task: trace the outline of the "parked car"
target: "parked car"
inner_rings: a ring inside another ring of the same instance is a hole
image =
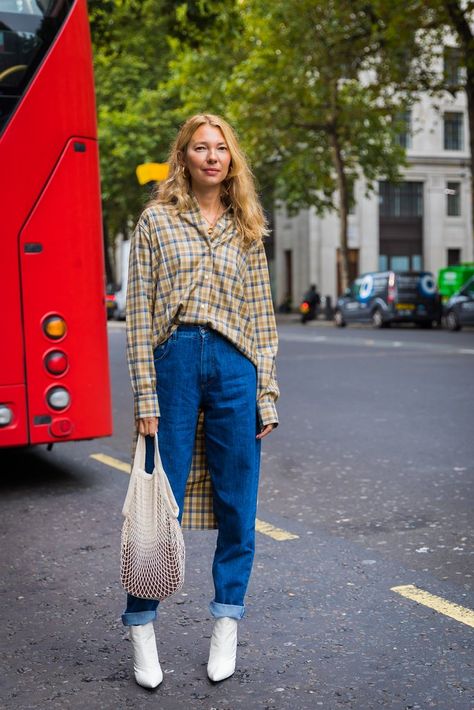
[[[474,325],[474,275],[467,283],[463,285],[461,289],[449,299],[445,307],[445,322],[450,331],[459,331],[465,325]]]
[[[115,318],[117,308],[117,304],[116,300],[115,289],[113,285],[109,284],[106,288],[106,299],[107,319]]]
[[[431,327],[434,322],[441,323],[441,305],[433,274],[427,271],[405,272],[384,271],[366,273],[357,278],[337,301],[334,316],[335,324],[340,327],[352,322],[371,322],[374,327],[379,328],[398,322],[412,322],[425,327]]]

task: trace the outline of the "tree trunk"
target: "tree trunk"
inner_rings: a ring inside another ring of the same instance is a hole
[[[330,132],[330,140],[332,152],[333,163],[336,171],[339,199],[339,223],[340,245],[340,267],[341,287],[342,293],[349,286],[349,267],[347,229],[348,201],[348,189],[345,168],[336,128]]]

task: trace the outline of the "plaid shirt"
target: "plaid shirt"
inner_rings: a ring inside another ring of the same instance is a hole
[[[256,365],[258,377],[257,406],[261,425],[278,422],[275,402],[279,395],[275,367],[278,339],[270,288],[267,262],[263,243],[254,244],[248,249],[244,247],[229,210],[218,220],[210,236],[198,204],[195,199],[193,209],[178,215],[168,205],[155,205],[144,210],[135,229],[131,244],[126,308],[127,354],[135,405],[135,418],[156,417],[159,413],[153,352],[181,323],[209,325],[228,339]],[[196,436],[192,470],[189,478],[183,522],[184,527],[216,527],[212,512],[212,494],[203,445],[202,414]]]

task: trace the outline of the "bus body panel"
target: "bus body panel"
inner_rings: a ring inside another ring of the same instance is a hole
[[[86,1],[76,0],[0,137],[0,193],[2,197],[2,258],[0,262],[0,281],[7,286],[3,312],[3,345],[0,349],[0,392],[18,393],[14,404],[16,424],[0,427],[0,447],[34,442],[107,435],[111,433],[111,411],[104,300],[105,288],[97,148],[97,136],[92,61]],[[53,304],[49,296],[49,281],[60,273],[63,251],[54,251],[58,244],[58,229],[73,229],[73,224],[59,216],[70,209],[73,198],[80,202],[82,212],[87,215],[89,233],[82,225],[75,237],[71,236],[69,244],[77,244],[70,257],[79,263],[83,248],[88,250],[88,263],[83,275],[94,292],[94,304],[80,287],[80,280],[76,285],[75,308],[83,311],[83,337],[89,329],[95,329],[95,341],[87,336],[71,356],[71,386],[78,384],[89,396],[98,379],[91,376],[91,362],[96,358],[102,384],[89,399],[92,408],[101,400],[102,413],[86,416],[85,409],[77,409],[76,392],[72,392],[71,413],[78,417],[67,437],[63,432],[68,428],[46,426],[29,428],[28,424],[46,405],[39,400],[43,396],[44,376],[38,374],[43,365],[32,359],[39,356],[41,336],[33,324],[40,311],[49,308],[56,312],[64,310],[63,295],[57,292],[58,300]],[[44,269],[40,273],[34,265],[39,253],[24,253],[25,242],[41,243],[44,249],[42,253]],[[73,156],[84,160],[68,160],[69,152],[74,150],[72,138],[87,145],[86,153]],[[27,411],[27,399],[36,411]],[[50,211],[48,220],[44,216],[47,203]],[[86,244],[79,246],[80,239],[86,239]],[[27,310],[33,305],[33,314]]]
[[[104,292],[104,268],[102,256],[97,254],[97,218],[100,213],[100,196],[98,180],[98,154],[96,141],[72,138],[69,142],[39,201],[21,233],[20,240],[25,342],[29,344],[26,350],[26,363],[31,443],[41,443],[62,437],[61,430],[51,437],[55,420],[70,421],[70,431],[64,438],[80,439],[111,434],[111,422],[106,405],[110,400],[107,347],[106,312]],[[46,396],[48,388],[62,385],[71,393],[71,403],[67,409],[59,413],[48,406]],[[43,333],[44,318],[57,314],[66,321],[67,335],[54,342]],[[46,369],[45,356],[53,350],[67,354],[68,368],[62,376],[51,375]]]
[[[0,441],[2,446],[22,446],[28,441],[27,418],[26,413],[27,409],[26,404],[26,389],[24,385],[19,385],[15,386],[0,386],[0,402],[9,406],[13,413],[13,420],[9,426],[0,431]]]

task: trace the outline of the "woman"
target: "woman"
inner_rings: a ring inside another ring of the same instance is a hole
[[[153,471],[153,437],[157,431],[161,458],[183,517],[183,527],[219,528],[212,570],[215,592],[210,611],[215,620],[207,669],[210,680],[217,681],[229,677],[235,671],[238,620],[244,615],[244,600],[253,560],[261,440],[278,424],[275,402],[279,394],[275,373],[277,338],[263,239],[267,229],[251,173],[230,125],[215,115],[196,115],[185,121],[169,154],[169,175],[140,217],[131,243],[127,305],[127,353],[134,397],[137,431],[147,437],[146,471]],[[144,687],[156,687],[162,680],[153,628],[158,602],[128,596],[122,623],[130,627],[136,681]]]

